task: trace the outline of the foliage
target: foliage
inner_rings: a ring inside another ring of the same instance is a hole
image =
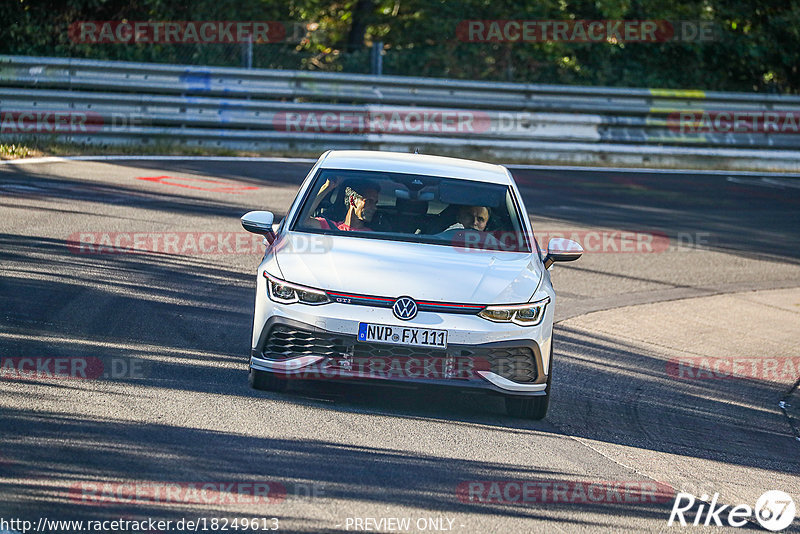
[[[151,45],[95,44],[71,42],[67,29],[73,21],[131,20],[272,20],[303,29],[297,37],[286,42],[254,45],[253,64],[259,68],[308,69],[370,73],[370,49],[373,43],[383,43],[384,74],[539,83],[800,93],[800,2],[781,0],[678,0],[669,4],[658,0],[426,0],[241,0],[236,2],[149,0],[8,0],[0,14],[0,53],[236,66],[241,64],[242,46],[237,44],[159,44]],[[642,20],[705,21],[715,27],[715,40],[704,42],[625,43],[621,42],[465,42],[456,37],[458,24],[464,20]]]

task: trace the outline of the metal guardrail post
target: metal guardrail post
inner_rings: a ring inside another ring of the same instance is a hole
[[[373,43],[371,49],[371,73],[378,76],[382,75],[383,65],[383,54],[384,44],[381,40]]]
[[[241,45],[242,61],[242,67],[248,69],[253,69],[253,45],[252,36],[248,35],[245,40]]]

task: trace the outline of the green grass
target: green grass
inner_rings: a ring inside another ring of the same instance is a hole
[[[37,157],[43,154],[39,151],[26,145],[16,144],[0,144],[0,159],[4,160],[11,159],[15,159]]]
[[[256,152],[252,151],[241,151],[224,148],[202,147],[195,147],[172,144],[133,145],[113,146],[90,145],[56,142],[44,143],[42,142],[24,142],[0,144],[0,159],[15,159],[52,156],[61,157],[87,155],[166,155],[189,156],[269,156],[292,157],[318,157],[321,152],[310,152],[306,153],[271,151]]]

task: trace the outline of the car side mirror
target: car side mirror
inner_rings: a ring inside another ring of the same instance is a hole
[[[548,243],[547,254],[544,259],[544,266],[549,269],[554,262],[563,262],[574,261],[580,258],[583,252],[581,245],[574,241],[563,238],[552,238]]]
[[[270,244],[275,240],[276,236],[272,227],[274,219],[273,213],[266,211],[251,211],[241,217],[241,223],[244,229],[250,232],[263,235]]]

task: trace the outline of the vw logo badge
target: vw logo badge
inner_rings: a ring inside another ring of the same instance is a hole
[[[394,314],[398,319],[405,320],[411,320],[417,315],[418,309],[417,305],[412,298],[403,296],[397,299],[392,308]]]

